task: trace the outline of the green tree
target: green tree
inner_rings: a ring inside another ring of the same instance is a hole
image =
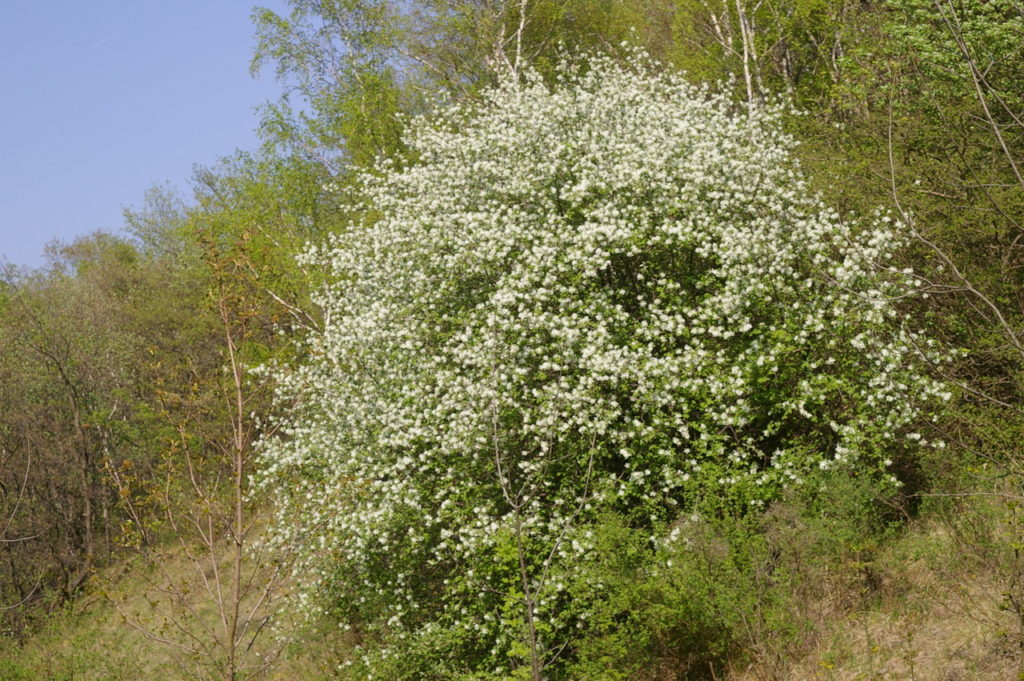
[[[414,3],[385,0],[292,0],[287,16],[259,8],[253,14],[258,40],[252,67],[254,72],[272,64],[287,93],[280,102],[264,109],[263,129],[267,138],[300,156],[324,163],[335,175],[343,175],[348,164],[368,168],[378,156],[401,157],[406,151],[402,142],[403,116],[428,111],[444,98],[464,99],[476,97],[481,88],[494,83],[496,74],[530,65],[539,72],[552,77],[555,65],[564,54],[587,55],[591,50],[618,51],[625,42],[639,42],[658,56],[668,49],[663,25],[671,24],[672,1],[624,0],[594,2],[590,0],[422,0]],[[297,113],[290,103],[297,98],[301,108]]]
[[[747,101],[784,93],[801,105],[827,107],[832,90],[839,85],[843,75],[842,65],[852,44],[857,46],[863,17],[872,13],[862,2],[852,0],[681,0],[675,3],[672,27],[672,41],[668,56],[673,64],[687,71],[697,80],[714,80],[732,77],[740,78]]]
[[[166,518],[163,541],[147,553],[149,569],[146,592],[153,609],[144,619],[115,602],[128,624],[171,650],[187,677],[236,681],[260,677],[276,661],[288,631],[276,617],[290,559],[286,551],[266,552],[258,529],[262,501],[249,495],[249,479],[256,470],[254,440],[265,431],[273,382],[252,372],[256,366],[288,355],[287,336],[296,328],[315,328],[319,322],[306,311],[309,284],[295,258],[300,243],[327,230],[338,204],[319,165],[295,158],[240,153],[195,173],[195,203],[181,212],[161,193],[152,193],[145,212],[129,214],[130,224],[153,252],[174,254],[173,261],[192,286],[191,313],[197,322],[189,344],[155,356],[155,407],[167,435],[158,502]],[[164,570],[171,554],[184,558],[190,569],[185,579]],[[170,235],[159,227],[151,238],[151,225],[171,224]]]
[[[147,482],[156,476],[163,433],[157,424],[149,361],[156,349],[173,343],[169,333],[184,319],[189,295],[165,297],[173,284],[128,241],[98,233],[67,245],[51,247],[51,264],[42,270],[8,273],[0,323],[4,380],[1,435],[4,454],[3,487],[17,498],[12,535],[32,538],[4,544],[9,580],[4,583],[24,599],[27,589],[40,596],[55,592],[65,599],[71,597],[96,567],[122,543],[126,531],[143,544],[148,542],[154,509],[147,503]]]

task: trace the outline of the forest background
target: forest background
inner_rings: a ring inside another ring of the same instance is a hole
[[[953,355],[929,369],[953,394],[935,417],[915,425],[924,439],[946,444],[904,457],[893,451],[897,489],[864,472],[836,470],[821,486],[784,495],[759,514],[729,506],[706,508],[670,569],[654,571],[629,533],[612,522],[603,527],[601,581],[612,586],[588,636],[545,662],[528,632],[509,656],[509,678],[763,679],[1006,678],[1024,674],[1024,557],[1021,552],[1024,379],[1024,5],[1018,0],[519,0],[392,2],[381,0],[293,0],[288,17],[257,9],[253,14],[258,41],[252,69],[274,69],[285,94],[261,113],[262,148],[195,172],[192,197],[155,189],[126,217],[124,234],[98,233],[54,248],[45,268],[4,271],[0,302],[0,678],[357,678],[353,662],[383,634],[366,623],[346,621],[342,608],[305,608],[313,617],[296,615],[295,599],[314,598],[291,577],[300,548],[264,545],[271,509],[249,482],[261,465],[256,442],[272,436],[277,414],[290,408],[273,399],[272,374],[251,372],[255,367],[304,361],[303,338],[326,324],[314,300],[330,273],[295,257],[368,216],[356,178],[385,159],[400,167],[418,162],[404,140],[411,116],[431,116],[453,102],[474,102],[520,59],[551,83],[559,61],[604,55],[625,62],[638,46],[667,70],[729,95],[738,111],[783,99],[791,105],[782,121],[813,191],[841,215],[870,215],[881,206],[906,221],[914,235],[897,257],[926,283],[924,294],[896,302],[902,312]],[[385,678],[489,678],[424,655],[376,671]]]

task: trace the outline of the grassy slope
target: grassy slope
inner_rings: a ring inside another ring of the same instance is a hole
[[[1009,565],[998,557],[999,545],[970,546],[966,537],[948,523],[933,519],[916,523],[902,537],[885,547],[870,566],[861,566],[868,578],[833,592],[827,603],[820,604],[814,633],[800,649],[780,658],[763,654],[748,668],[735,670],[730,681],[759,681],[777,679],[840,681],[1002,681],[1019,678],[1021,629],[1013,612],[1006,607]]]
[[[173,625],[167,618],[169,600],[154,587],[169,581],[179,584],[189,581],[199,587],[194,565],[178,551],[162,559],[158,571],[137,557],[125,560],[99,573],[79,597],[63,609],[50,614],[33,634],[21,642],[0,638],[0,681],[167,681],[194,677],[182,667],[189,664],[189,658],[173,648],[154,640],[144,632],[173,638]],[[286,647],[272,673],[258,677],[267,681],[321,679],[326,677],[339,642],[319,632]],[[191,589],[188,601],[209,625],[216,626],[216,612],[199,589]],[[261,641],[269,647],[274,644],[270,636],[262,636]]]
[[[867,564],[849,563],[829,571],[837,578],[806,592],[816,593],[815,602],[802,604],[812,626],[803,641],[782,651],[765,644],[730,672],[729,681],[807,680],[842,681],[935,681],[1001,680],[1019,678],[1021,621],[1007,604],[1007,593],[1019,588],[1020,567],[1011,544],[1013,515],[997,501],[983,498],[968,500],[914,521],[901,535],[881,548]],[[11,641],[0,641],[0,681],[70,680],[81,681],[160,681],[184,678],[171,650],[127,626],[110,599],[148,625],[159,627],[160,603],[154,608],[144,595],[153,578],[137,560],[128,560],[98,575],[90,589],[65,609],[56,613],[20,647]],[[286,649],[268,679],[296,681],[327,679],[343,640],[319,632],[305,635]],[[163,564],[169,576],[186,579],[192,567],[184,558],[172,558]],[[677,678],[670,670],[664,670],[665,680]]]

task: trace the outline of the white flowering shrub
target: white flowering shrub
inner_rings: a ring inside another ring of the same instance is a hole
[[[280,374],[282,402],[295,405],[283,424],[284,437],[264,445],[264,487],[275,490],[280,504],[280,530],[305,536],[313,594],[359,630],[369,665],[378,675],[493,678],[544,668],[551,679],[573,655],[573,636],[587,628],[588,600],[566,596],[575,565],[595,560],[592,525],[610,513],[660,546],[671,523],[701,495],[727,492],[756,509],[813,470],[846,464],[885,473],[888,451],[921,445],[909,430],[940,389],[916,370],[922,340],[911,335],[890,301],[913,285],[912,275],[879,268],[901,244],[900,227],[881,214],[865,224],[845,223],[810,194],[788,155],[792,142],[779,130],[779,112],[766,108],[735,111],[729,100],[636,60],[628,68],[595,58],[584,71],[566,67],[554,87],[532,77],[488,91],[480,101],[413,124],[409,141],[416,160],[404,168],[385,164],[362,178],[368,218],[306,256],[327,269],[331,283],[318,293],[326,324],[309,342],[306,364]]]

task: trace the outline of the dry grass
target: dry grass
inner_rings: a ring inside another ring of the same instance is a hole
[[[731,670],[727,681],[1007,681],[1021,678],[1021,626],[1005,597],[1017,569],[1012,548],[1015,528],[1003,509],[974,508],[961,513],[919,522],[883,548],[868,565],[813,565],[794,586],[799,612],[793,615],[813,625],[797,644],[764,630],[749,646],[754,662]],[[169,611],[148,588],[158,573],[137,557],[99,574],[88,591],[21,646],[0,640],[0,681],[160,681],[186,678],[173,651],[126,625],[113,601],[143,624],[158,629]],[[302,632],[263,681],[327,681],[347,645],[341,632],[331,630]],[[168,553],[161,570],[176,580],[194,579],[193,566],[184,556]],[[190,596],[200,608],[201,590]]]
[[[205,602],[194,564],[179,551],[172,550],[161,553],[158,568],[139,557],[133,557],[97,574],[83,594],[63,610],[52,614],[30,638],[21,642],[0,639],[0,681],[170,681],[196,678],[189,661],[173,648],[154,640],[148,633],[174,638],[173,610],[169,599],[155,588],[170,581],[178,585],[194,584],[187,597],[188,602],[208,625],[215,626],[217,614],[212,604]],[[343,645],[340,634],[318,632],[299,636],[302,642],[286,645],[276,665],[266,674],[259,677],[261,681],[311,681],[328,678],[339,648]],[[260,639],[269,650],[279,644],[270,635]],[[299,623],[291,623],[291,628],[298,631]]]
[[[823,602],[807,609],[816,613],[815,632],[796,655],[759,659],[746,668],[733,670],[728,681],[1005,681],[1021,678],[1020,632],[1015,616],[1007,610],[1005,570],[994,562],[985,565],[984,556],[968,553],[947,525],[931,522],[912,529],[881,555],[874,566],[874,587],[830,583]]]

